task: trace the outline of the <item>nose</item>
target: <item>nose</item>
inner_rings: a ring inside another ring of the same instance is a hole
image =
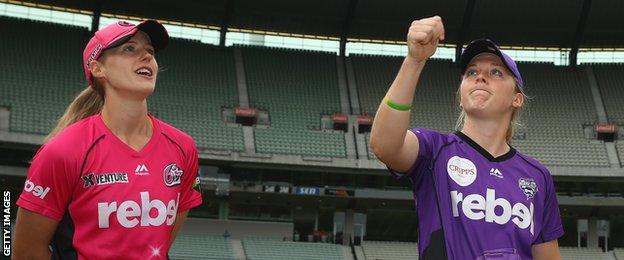
[[[475,78],[476,82],[481,82],[486,83],[486,78],[484,74],[486,73],[482,71],[480,71]]]
[[[141,53],[141,60],[145,61],[149,61],[154,58],[154,55],[147,50],[148,49],[143,49]]]

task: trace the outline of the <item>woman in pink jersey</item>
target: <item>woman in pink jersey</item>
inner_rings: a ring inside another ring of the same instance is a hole
[[[457,126],[457,132],[447,134],[423,128],[409,129],[410,110],[418,80],[428,58],[435,53],[438,43],[444,39],[444,28],[441,18],[436,16],[415,21],[411,24],[407,37],[408,53],[393,83],[378,109],[371,132],[371,146],[377,156],[397,178],[405,177],[411,181],[419,220],[419,250],[421,259],[466,259],[471,260],[494,259],[508,260],[527,259],[560,259],[557,240],[563,233],[552,177],[546,168],[536,160],[517,151],[510,145],[515,124],[525,100],[524,83],[515,61],[500,50],[496,44],[487,39],[475,40],[466,47],[460,58],[461,83],[458,92],[461,113]]]
[[[168,44],[167,30],[156,21],[149,20],[137,25],[126,22],[116,22],[96,32],[83,51],[83,68],[89,86],[75,98],[35,156],[29,169],[24,189],[17,203],[20,207],[17,216],[13,255],[14,259],[166,259],[170,246],[187,215],[188,210],[201,204],[202,200],[198,187],[198,156],[195,143],[189,135],[159,120],[148,113],[146,99],[154,90],[159,69],[154,55]]]

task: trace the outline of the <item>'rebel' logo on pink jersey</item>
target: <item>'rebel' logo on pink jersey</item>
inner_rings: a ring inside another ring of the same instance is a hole
[[[140,192],[141,199],[140,204],[132,200],[123,201],[119,205],[117,201],[109,202],[102,202],[98,203],[98,224],[99,228],[109,228],[111,216],[122,226],[126,228],[133,228],[138,225],[143,226],[160,226],[166,222],[166,225],[170,226],[175,222],[179,201],[180,194],[178,192],[176,200],[170,200],[166,205],[163,201],[156,199],[150,200],[148,191]],[[157,214],[153,218],[151,213],[152,209],[156,209]]]
[[[24,191],[26,192],[30,192],[35,196],[41,199],[45,199],[44,198],[50,190],[49,186],[44,188],[45,187],[36,184],[28,179],[25,182]]]

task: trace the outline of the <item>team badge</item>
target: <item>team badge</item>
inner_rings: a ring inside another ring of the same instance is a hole
[[[520,178],[518,182],[519,187],[527,197],[527,199],[529,199],[533,198],[536,193],[538,192],[538,188],[536,182],[531,178]]]
[[[163,175],[164,181],[166,186],[170,187],[181,184],[181,177],[183,173],[183,170],[178,167],[175,163],[174,163],[167,165],[164,169]]]

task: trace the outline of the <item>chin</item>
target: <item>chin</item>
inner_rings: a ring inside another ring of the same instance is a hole
[[[139,84],[141,85],[134,88],[134,89],[136,93],[146,97],[150,95],[154,92],[155,87],[154,84]]]
[[[485,110],[488,108],[488,104],[487,101],[478,101],[476,102],[470,102],[472,103],[468,106],[464,109],[477,111],[481,110]]]

